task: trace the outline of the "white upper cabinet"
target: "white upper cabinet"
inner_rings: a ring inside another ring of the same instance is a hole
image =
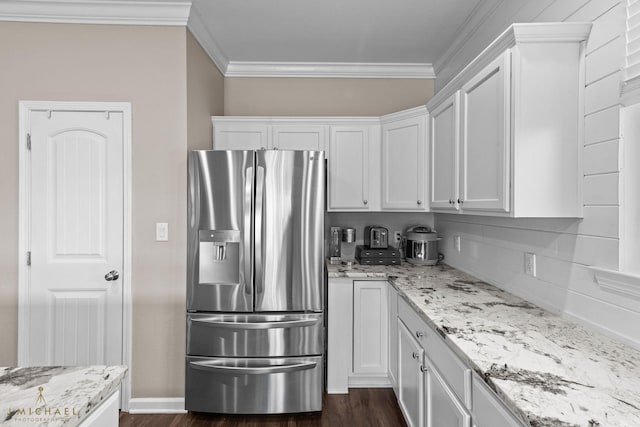
[[[427,167],[428,163],[426,131],[427,121],[427,115],[425,106],[413,109],[381,118],[382,128],[382,150],[381,154],[382,168],[382,185],[381,206],[382,210],[414,211],[428,211],[427,192]]]
[[[213,150],[264,150],[269,149],[292,150],[325,150],[327,124],[310,122],[296,118],[246,117],[214,116],[212,120],[213,126]]]
[[[582,157],[584,113],[584,45],[592,24],[576,23],[533,23],[512,25],[429,101],[427,107],[431,114],[432,192],[430,206],[433,211],[452,211],[457,208],[460,213],[520,217],[582,217]],[[444,169],[446,164],[457,165],[459,172],[457,186]],[[456,155],[452,145],[458,147],[457,159],[449,163],[451,157]],[[456,96],[459,96],[459,112],[455,112]],[[446,188],[451,188],[447,197]]]
[[[213,149],[218,150],[257,150],[269,148],[270,142],[269,134],[270,130],[268,125],[263,123],[253,123],[255,124],[227,122],[214,117],[213,119]]]
[[[378,133],[379,126],[361,125],[345,125],[331,126],[328,161],[328,211],[359,211],[376,210],[379,205],[379,197],[376,193],[377,183],[370,170],[371,157],[379,146],[376,142],[379,138]]]
[[[460,183],[459,192],[456,202],[465,210],[478,210],[502,212],[508,212],[509,152],[509,95],[510,55],[507,51],[464,85],[460,91],[461,128],[460,143]]]
[[[444,210],[458,210],[458,204],[458,159],[459,131],[460,124],[459,117],[459,92],[456,92],[434,109],[430,117],[430,131],[431,181],[430,204],[431,209]]]
[[[305,125],[273,125],[272,132],[273,149],[288,150],[319,150],[321,151],[325,149],[325,144],[326,126],[322,125],[314,125],[309,124]]]

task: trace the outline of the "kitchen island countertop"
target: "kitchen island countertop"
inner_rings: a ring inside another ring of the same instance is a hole
[[[0,426],[27,426],[39,425],[73,427],[79,425],[93,410],[118,389],[127,370],[127,366],[104,366],[60,367],[52,366],[50,367],[0,367]]]
[[[329,279],[338,277],[387,279],[426,322],[436,330],[454,352],[489,384],[508,406],[533,426],[640,426],[640,351],[569,320],[564,319],[526,301],[447,265],[419,266],[404,263],[400,266],[361,266],[327,265]]]

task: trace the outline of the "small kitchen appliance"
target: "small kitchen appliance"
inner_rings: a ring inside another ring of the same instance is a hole
[[[406,240],[405,254],[407,262],[416,265],[435,265],[438,261],[438,243],[439,239],[436,232],[425,226],[413,226],[406,231],[405,241]]]
[[[341,227],[330,227],[330,239],[329,248],[330,264],[341,264],[341,249],[342,231]]]
[[[353,263],[355,260],[355,252],[356,232],[355,228],[351,227],[343,227],[342,230],[342,251],[341,258],[343,262],[347,263]]]
[[[388,246],[388,231],[386,228],[378,226],[365,226],[364,246],[370,249],[386,249]]]
[[[400,250],[392,247],[377,249],[372,249],[361,245],[356,246],[356,258],[361,265],[401,265],[401,254]]]

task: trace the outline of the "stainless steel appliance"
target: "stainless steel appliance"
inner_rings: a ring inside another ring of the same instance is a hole
[[[335,227],[331,226],[330,229],[330,247],[329,251],[331,264],[341,264],[341,239],[342,231],[340,227]]]
[[[323,269],[324,247],[324,154],[320,151],[266,151],[193,151],[189,154],[186,358],[185,408],[190,411],[241,414],[321,411],[324,373]]]
[[[438,261],[438,238],[436,232],[425,226],[415,226],[410,228],[406,232],[406,245],[405,252],[407,262],[417,265],[435,265]]]
[[[378,226],[366,226],[365,229],[364,245],[370,249],[386,249],[388,246],[388,231],[386,228]]]

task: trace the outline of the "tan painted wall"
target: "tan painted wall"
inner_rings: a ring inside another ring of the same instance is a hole
[[[225,79],[224,115],[289,116],[378,116],[425,104],[434,95],[434,81],[430,79],[374,79],[328,78],[253,78],[229,77]]]
[[[0,199],[0,339],[0,366],[15,365],[17,352],[18,148],[18,100],[119,101],[132,103],[133,127],[133,209],[132,231],[133,269],[132,273],[133,315],[133,397],[183,396],[185,261],[187,113],[186,98],[186,29],[177,27],[81,25],[14,23],[1,22],[0,27]],[[170,242],[154,242],[154,222],[169,222]]]
[[[212,149],[212,127],[211,116],[224,114],[224,77],[191,33],[187,30],[187,121],[188,127],[187,132],[188,149]]]

